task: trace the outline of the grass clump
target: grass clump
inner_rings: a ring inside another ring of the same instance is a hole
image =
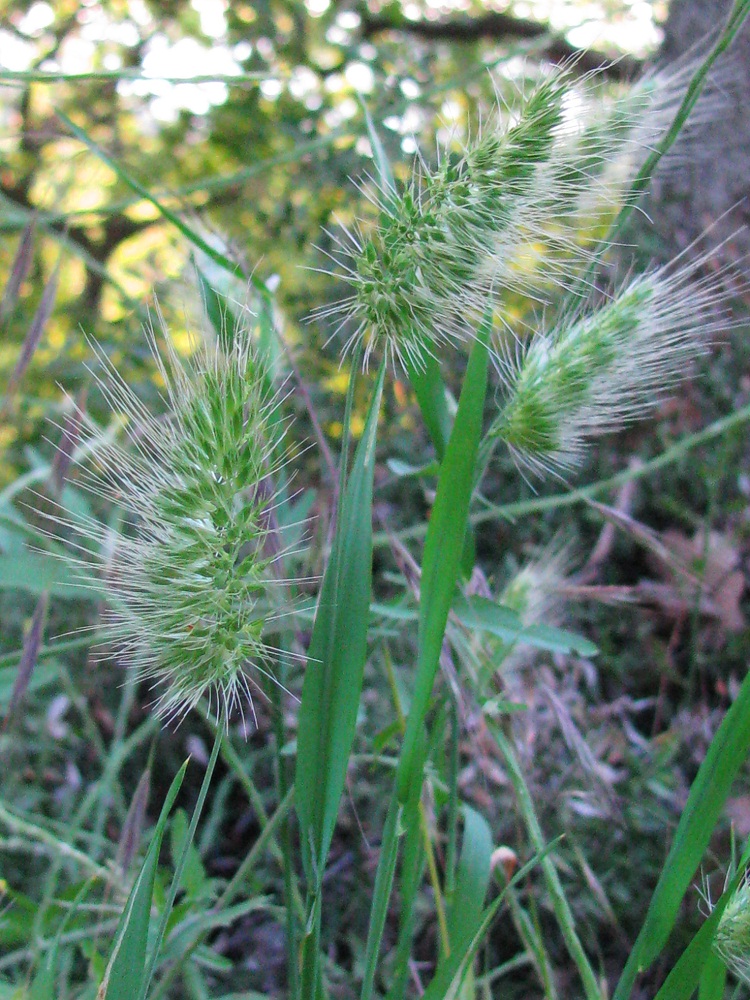
[[[52,927],[39,918],[6,966],[37,993],[56,977],[67,978],[69,995],[109,1000],[221,995],[223,971],[208,946],[217,930],[265,911],[282,934],[288,997],[315,1000],[335,993],[402,1000],[416,991],[429,1000],[483,996],[493,975],[477,978],[477,955],[492,952],[492,928],[506,905],[544,996],[558,995],[548,934],[577,976],[576,992],[601,1000],[611,992],[558,869],[564,847],[548,839],[514,735],[513,717],[528,711],[502,673],[522,672],[541,691],[544,673],[521,650],[590,661],[598,650],[590,640],[559,628],[546,589],[564,588],[569,550],[558,542],[539,566],[519,571],[497,601],[477,559],[472,519],[485,477],[505,445],[520,467],[561,478],[580,466],[591,438],[614,431],[653,408],[727,322],[720,276],[703,276],[704,258],[635,276],[608,295],[594,292],[610,242],[582,230],[583,218],[631,209],[649,153],[639,147],[664,106],[653,83],[588,120],[575,124],[568,110],[586,87],[569,70],[549,72],[509,124],[499,110],[459,150],[445,149],[433,167],[421,160],[405,185],[396,184],[372,126],[369,138],[377,154],[376,221],[341,240],[341,257],[351,296],[317,318],[336,318],[350,363],[333,521],[319,585],[298,571],[294,523],[304,515],[304,498],[290,492],[286,466],[295,450],[284,435],[286,399],[274,394],[272,297],[265,286],[253,284],[260,321],[251,334],[203,281],[214,328],[186,361],[168,339],[164,351],[149,334],[165,412],[156,417],[109,362],[97,383],[126,441],[119,445],[90,419],[76,463],[95,455],[95,466],[45,520],[73,533],[78,571],[94,562],[105,603],[100,633],[136,676],[155,687],[157,715],[174,721],[199,712],[213,734],[213,747],[198,747],[205,768],[189,822],[180,811],[170,820],[186,768],[160,790],[163,807],[142,860],[135,868],[149,782],[159,776],[152,760],[129,808],[121,802],[122,852],[113,876],[99,861],[76,888],[70,911],[84,925],[89,900],[114,918],[99,931],[107,947],[89,947],[85,972],[37,959],[52,941]],[[631,996],[636,977],[664,953],[686,893],[750,746],[750,682],[744,681],[713,739],[693,784],[643,924],[613,992],[616,1000]],[[368,912],[352,959],[337,961],[329,927],[346,923],[331,867],[344,792],[365,740],[360,723],[375,663],[383,663],[391,690],[394,718],[366,749],[379,771],[374,799],[384,811]],[[410,547],[387,524],[384,536],[399,570],[396,596],[381,596],[373,570],[379,419],[388,388],[400,381],[405,370],[436,453],[432,467],[409,472],[430,482],[431,516],[417,527],[425,545]],[[491,885],[498,836],[461,781],[462,734],[472,716],[516,806],[523,834],[518,853]],[[195,845],[201,826],[221,826],[223,792],[212,785],[219,761],[254,806],[258,836],[231,877],[210,879]],[[723,918],[710,917],[672,969],[662,996],[688,997],[710,957],[713,931],[720,956],[740,906],[727,895]],[[233,712],[247,724],[252,685],[272,736],[262,766],[274,774],[270,808],[253,781],[253,753],[233,746]],[[150,711],[128,737],[133,690],[115,726],[120,747],[155,733]],[[549,697],[570,741],[592,773],[598,770],[561,698]],[[443,382],[446,350],[457,345],[466,355],[457,403]],[[355,381],[371,361],[378,375],[363,375],[370,401],[355,435]],[[80,861],[61,833],[33,835],[68,863]],[[544,888],[545,918],[540,921],[520,889],[535,879]],[[281,874],[260,878],[257,861],[268,848]],[[519,294],[528,298],[526,318],[516,324],[507,303]],[[160,844],[171,822],[171,866],[160,866]],[[487,392],[495,368],[504,402],[495,409]],[[74,944],[61,920],[51,952]],[[391,643],[409,660],[409,671],[394,670]],[[51,877],[46,909],[58,903],[58,868]],[[235,275],[235,264],[212,249],[210,261]],[[39,648],[26,655],[30,677]],[[430,952],[418,969],[412,956]]]

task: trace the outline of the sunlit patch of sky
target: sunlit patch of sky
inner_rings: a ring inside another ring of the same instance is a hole
[[[123,65],[123,50],[138,44],[145,30],[150,34],[141,62],[143,78],[118,81],[120,93],[146,99],[150,117],[164,123],[175,120],[183,109],[200,116],[228,99],[227,83],[220,81],[190,82],[190,78],[205,76],[229,77],[242,74],[242,64],[254,49],[248,41],[231,47],[226,42],[228,0],[190,0],[198,18],[203,39],[188,37],[175,39],[154,30],[154,20],[144,0],[128,0],[125,17],[116,20],[94,0],[82,0],[77,15],[77,31],[66,38],[54,60],[45,61],[40,68],[67,73],[81,73],[100,67],[117,72]],[[582,47],[614,46],[642,55],[659,44],[659,32],[654,22],[654,6],[646,0],[625,0],[615,14],[607,0],[517,0],[512,9],[515,15],[547,22],[557,30],[564,30],[572,44]],[[30,67],[37,56],[36,40],[43,39],[56,20],[54,6],[44,0],[36,0],[14,21],[15,33],[0,29],[0,67],[19,72]],[[306,67],[296,67],[288,78],[280,79],[269,69],[268,77],[259,83],[265,99],[276,100],[285,89],[312,110],[322,104],[320,78]],[[370,93],[376,84],[372,68],[366,63],[377,53],[368,42],[359,47],[359,59],[349,63],[344,72],[328,76],[325,87],[328,92],[341,92],[343,102],[349,92]],[[406,0],[402,7],[405,17],[414,19],[443,17],[470,9],[468,0]],[[338,12],[325,32],[328,42],[337,45],[349,43],[361,20],[355,11],[345,10]],[[396,128],[408,146],[419,123],[402,115]],[[255,39],[256,51],[271,66],[276,55],[270,38]],[[303,0],[310,15],[318,17],[328,10],[332,0]],[[420,95],[416,81],[403,80],[401,88],[405,98],[414,100]],[[331,117],[339,123],[349,118],[350,105],[345,103]]]
[[[666,13],[665,2],[650,3],[646,0],[623,0],[620,10],[613,10],[612,3],[578,0],[517,0],[509,9],[504,5],[497,7],[518,17],[549,23],[553,28],[564,31],[572,45],[579,47],[611,47],[643,57],[661,42],[661,34],[655,22],[655,15],[661,19]],[[406,0],[402,6],[403,15],[410,20],[442,18],[468,11],[474,6],[467,0]]]

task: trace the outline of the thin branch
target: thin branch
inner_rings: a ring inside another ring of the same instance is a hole
[[[536,21],[518,18],[502,12],[491,12],[480,16],[433,20],[422,19],[414,21],[380,15],[364,15],[360,32],[366,39],[385,32],[397,32],[415,35],[429,41],[443,41],[467,43],[485,39],[497,40],[508,39],[535,39],[551,33],[549,25]],[[631,56],[624,55],[617,59],[592,49],[580,49],[570,43],[564,37],[552,35],[551,40],[544,50],[548,58],[555,62],[568,62],[575,59],[576,68],[582,72],[598,70],[613,80],[629,80],[637,76],[642,66],[641,61]]]

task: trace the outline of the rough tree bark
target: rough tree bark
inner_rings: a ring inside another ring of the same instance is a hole
[[[728,240],[721,257],[734,260],[750,253],[750,75],[750,23],[748,19],[727,54],[717,63],[710,114],[704,114],[685,140],[678,143],[677,152],[681,154],[679,166],[666,171],[656,179],[649,206],[656,230],[669,253],[682,249],[705,233],[704,243],[711,247]],[[733,0],[672,0],[659,59],[661,64],[667,65],[687,56],[692,47],[722,26],[730,10]],[[750,273],[750,256],[742,264],[743,270]]]

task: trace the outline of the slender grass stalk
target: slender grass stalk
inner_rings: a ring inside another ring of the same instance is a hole
[[[271,817],[266,817],[266,821],[259,836],[233,876],[224,888],[214,904],[213,909],[217,913],[227,908],[236,896],[241,892],[248,875],[256,866],[263,852],[273,844],[276,833],[293,806],[294,789],[290,788],[285,799],[281,802]],[[149,1000],[159,1000],[168,995],[169,990],[190,958],[203,942],[204,935],[195,938],[161,978],[150,995]],[[225,739],[222,754],[227,743]],[[300,906],[294,908],[299,912]]]
[[[423,848],[427,861],[427,865],[434,898],[436,916],[441,946],[441,950],[446,956],[450,956],[450,940],[443,896],[440,886],[440,881],[434,852],[424,804],[420,802],[420,809],[419,824],[423,842]]]
[[[197,828],[211,783],[215,766],[219,756],[225,729],[220,725],[217,730],[212,750],[206,768],[188,829],[165,901],[161,916],[151,948],[151,952],[145,969],[142,988],[136,1000],[145,1000],[158,963],[160,950],[166,935],[167,928],[177,894],[179,890],[190,848],[194,841]]]
[[[281,821],[279,835],[282,855],[284,891],[288,987],[291,1000],[297,1000],[300,994],[299,969],[297,955],[298,944],[297,923],[294,905],[296,881],[293,866],[293,849],[291,824],[287,813]],[[271,699],[273,715],[274,744],[277,790],[279,801],[285,801],[293,787],[288,760],[284,755],[285,739],[283,692],[284,677],[279,682],[271,685]]]
[[[548,856],[540,862],[556,917],[568,951],[577,968],[588,1000],[603,1000],[604,994],[577,934],[572,913],[553,862]],[[488,722],[505,761],[509,776],[514,788],[521,813],[533,846],[538,851],[542,851],[546,845],[531,797],[511,744],[499,727]]]
[[[644,478],[680,461],[696,448],[715,440],[740,427],[750,421],[750,403],[728,415],[712,422],[708,427],[682,438],[651,459],[628,468],[612,476],[588,485],[550,495],[498,505],[485,502],[484,509],[470,514],[469,521],[474,526],[498,519],[511,521],[529,514],[561,509],[585,502],[611,490],[615,490],[629,482]],[[420,524],[394,533],[402,541],[423,537],[427,533],[428,525]],[[387,532],[380,532],[373,535],[373,547],[384,547],[392,543]]]

